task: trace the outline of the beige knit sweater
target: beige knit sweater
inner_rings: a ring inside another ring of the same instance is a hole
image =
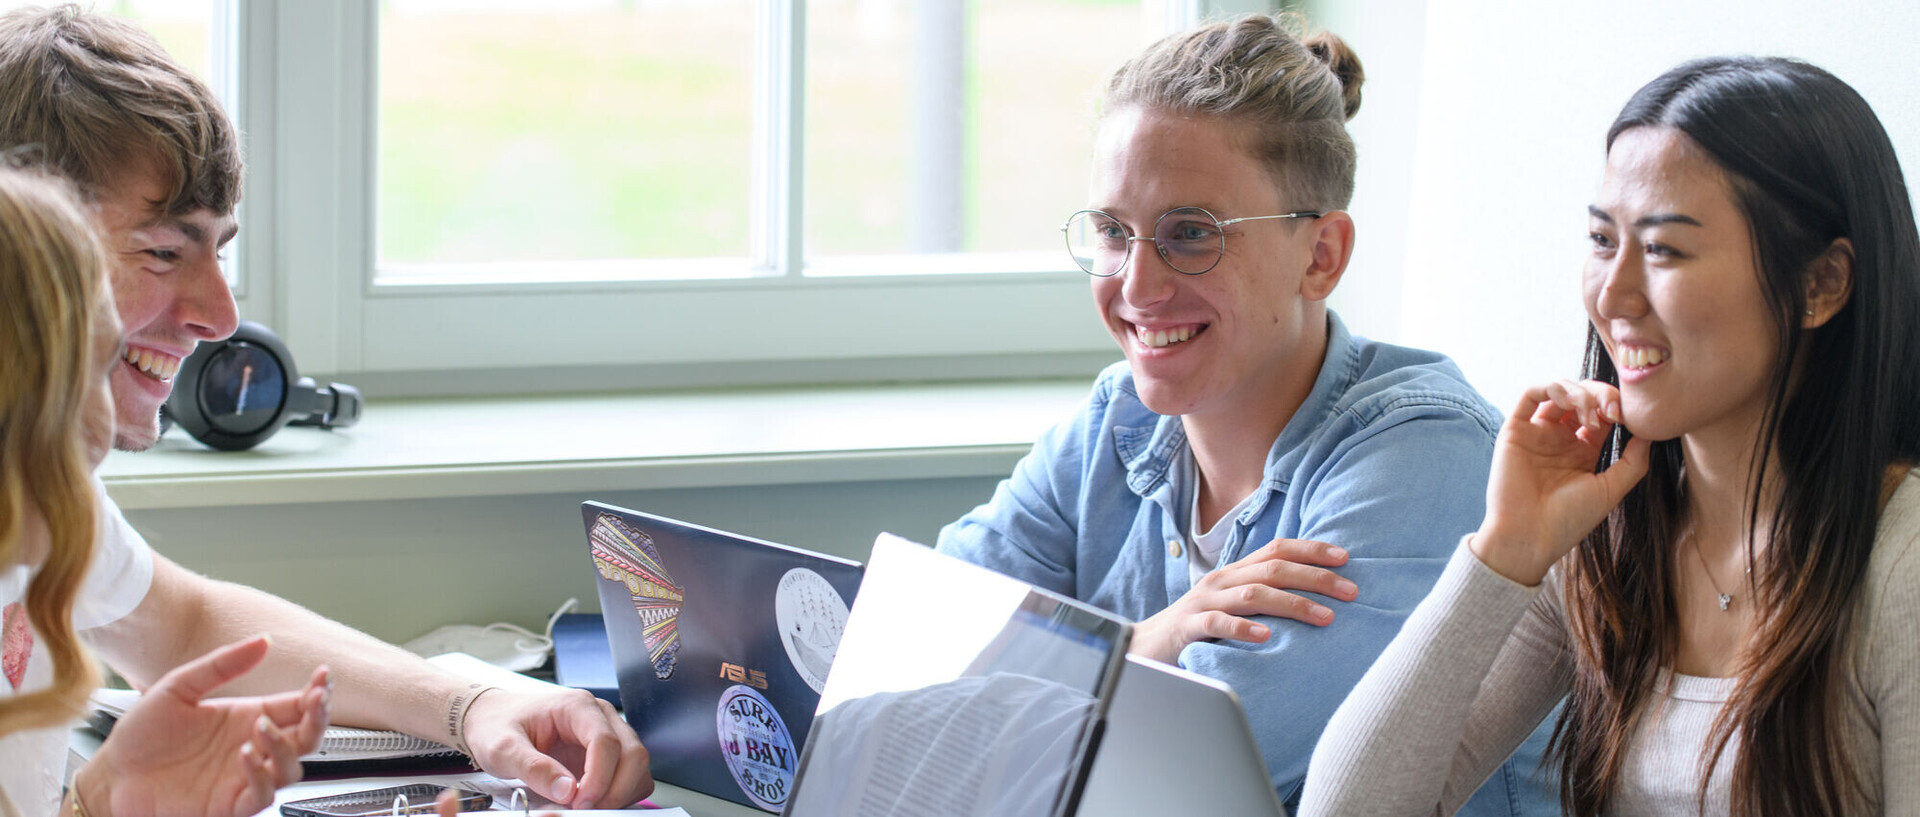
[[[1569,635],[1556,573],[1549,576],[1550,593],[1511,582],[1483,565],[1462,543],[1434,589],[1331,719],[1310,762],[1300,814],[1304,817],[1327,815],[1451,815],[1565,695],[1570,685]],[[1920,815],[1920,476],[1909,473],[1882,514],[1866,582],[1862,589],[1839,729],[1868,794],[1849,814]],[[1660,713],[1635,734],[1624,762],[1624,777],[1608,812],[1620,816],[1694,814],[1710,725],[1732,690],[1733,680],[1667,674],[1662,679]],[[1722,760],[1708,787],[1707,814],[1727,813],[1729,757]]]

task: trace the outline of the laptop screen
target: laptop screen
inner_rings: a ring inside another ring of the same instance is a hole
[[[860,595],[853,608],[800,765],[787,815],[1002,815],[1046,817],[1070,813],[1131,628],[1119,618],[885,534],[876,542]]]

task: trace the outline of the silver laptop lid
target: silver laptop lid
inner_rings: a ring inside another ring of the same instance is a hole
[[[860,594],[852,608],[785,814],[795,817],[914,815],[918,817],[988,814],[1016,817],[1056,817],[1071,814],[1105,705],[1130,637],[1131,624],[1110,614],[884,533],[875,543]]]
[[[1189,814],[1286,817],[1244,712],[1231,688],[1220,681],[1148,659],[1128,655],[1109,706],[1105,736],[1096,755],[1078,811],[1078,817],[1119,817],[1144,814]]]

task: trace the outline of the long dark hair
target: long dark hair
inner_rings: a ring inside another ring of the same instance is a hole
[[[1737,736],[1730,800],[1734,815],[1840,815],[1868,794],[1853,769],[1876,759],[1848,757],[1837,730],[1857,591],[1869,565],[1887,468],[1920,459],[1920,415],[1912,411],[1920,390],[1920,336],[1899,326],[1897,317],[1920,314],[1920,237],[1894,150],[1880,122],[1858,93],[1822,68],[1779,58],[1712,58],[1683,63],[1637,91],[1608,131],[1607,146],[1632,127],[1671,127],[1685,134],[1725,171],[1752,233],[1759,280],[1778,340],[1751,485],[1747,555],[1755,584],[1756,636],[1742,659],[1735,691],[1715,724],[1699,795]],[[1676,658],[1676,538],[1685,514],[1684,461],[1678,440],[1653,444],[1651,472],[1568,559],[1564,591],[1573,627],[1576,679],[1555,735],[1564,809],[1574,815],[1600,815],[1620,781],[1624,753],[1655,698],[1659,672]],[[1854,247],[1851,295],[1835,316],[1818,329],[1801,329],[1809,266],[1841,237]],[[1590,325],[1584,376],[1618,385],[1617,371]],[[1618,429],[1600,468],[1617,459],[1626,434]],[[1769,546],[1757,556],[1751,546],[1764,523]]]

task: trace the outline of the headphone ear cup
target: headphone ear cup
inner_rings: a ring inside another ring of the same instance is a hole
[[[176,374],[174,388],[162,410],[163,423],[176,422],[199,442],[220,450],[245,450],[260,444],[286,425],[311,425],[329,429],[353,425],[360,418],[361,402],[358,389],[336,382],[319,388],[311,378],[300,377],[286,344],[264,325],[243,320],[233,335],[221,341],[200,344]]]
[[[220,341],[200,344],[181,366],[164,410],[198,442],[220,450],[245,450],[260,444],[284,426],[293,412],[288,385],[298,380],[290,354],[281,340],[260,323],[242,321],[232,336]]]

